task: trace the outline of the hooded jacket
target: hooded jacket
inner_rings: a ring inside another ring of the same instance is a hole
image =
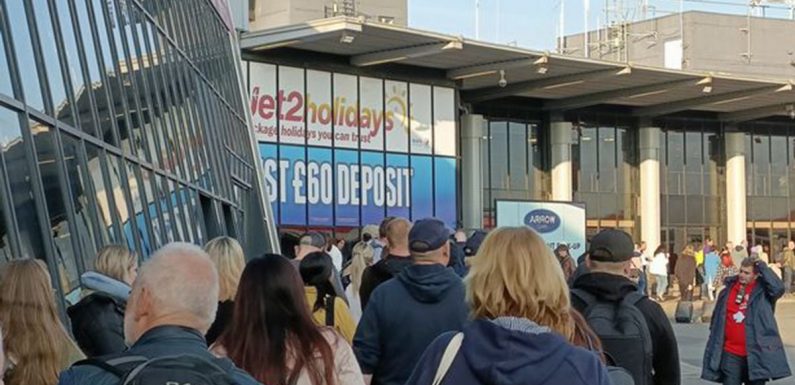
[[[668,318],[660,305],[644,297],[636,306],[644,316],[651,336],[654,374],[653,378],[654,384],[679,385],[681,381],[679,357],[677,341]],[[628,294],[637,291],[637,285],[625,277],[606,273],[592,272],[579,277],[574,283],[573,288],[581,289],[594,295],[601,300],[615,302],[622,300]],[[585,312],[586,304],[575,297],[572,300],[572,306],[581,313]]]
[[[755,289],[751,292],[746,313],[746,340],[749,380],[754,381],[765,381],[789,377],[791,373],[775,318],[774,311],[776,302],[785,292],[784,285],[764,263],[758,263],[757,267],[759,275]],[[722,290],[716,302],[710,328],[710,334],[705,351],[701,378],[709,381],[718,382],[722,380],[720,365],[724,350],[727,303],[730,290]],[[731,288],[739,279],[737,275],[726,278],[725,283],[726,287]]]
[[[95,272],[86,272],[81,277],[81,281],[84,287],[93,292],[84,298],[77,304],[68,308],[67,312],[72,324],[72,331],[78,345],[87,357],[92,357],[123,352],[126,348],[123,325],[127,299],[131,288],[124,283]]]
[[[442,384],[469,385],[551,385],[555,384],[578,385],[582,384],[605,385],[610,384],[606,371],[596,355],[583,349],[572,346],[560,336],[527,320],[523,320],[525,324],[529,323],[532,327],[515,327],[523,323],[512,318],[492,320],[477,320],[468,325],[463,332],[464,336],[460,350],[443,380]],[[406,385],[426,385],[432,383],[446,348],[455,333],[446,333],[435,340],[425,352]],[[496,323],[503,320],[514,320],[509,323],[514,325],[506,327],[505,323]]]
[[[464,297],[464,287],[462,281],[452,269],[438,264],[431,265],[413,265],[408,267],[395,278],[379,286],[372,294],[370,304],[365,310],[354,338],[353,348],[363,373],[373,375],[372,385],[403,385],[408,378],[423,352],[442,333],[461,330],[466,322],[468,311]]]
[[[376,288],[383,283],[396,276],[413,263],[411,257],[403,257],[395,256],[390,254],[385,257],[373,265],[365,269],[362,275],[362,280],[360,288],[360,298],[362,311],[366,308],[371,295]]]

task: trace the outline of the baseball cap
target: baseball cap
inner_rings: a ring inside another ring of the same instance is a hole
[[[608,229],[599,233],[591,239],[589,251],[590,257],[593,261],[608,262],[624,262],[630,260],[634,254],[634,244],[630,235],[623,231],[612,229]]]
[[[362,237],[366,234],[370,236],[370,239],[378,239],[379,237],[379,226],[370,224],[372,225],[366,225],[362,230]]]
[[[442,247],[448,241],[452,231],[447,227],[443,221],[435,218],[426,218],[415,222],[409,233],[409,247],[412,252],[424,253],[436,250]]]
[[[299,245],[312,246],[323,249],[326,245],[326,239],[324,235],[320,233],[314,231],[310,231],[303,234],[299,239]]]
[[[482,230],[476,230],[469,238],[465,244],[464,251],[466,256],[473,256],[477,253],[479,248],[485,239],[487,233]]]

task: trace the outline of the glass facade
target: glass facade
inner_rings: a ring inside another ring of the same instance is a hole
[[[46,259],[59,293],[65,295],[79,286],[79,275],[92,267],[96,249],[110,243],[125,244],[143,258],[167,242],[178,240],[202,244],[215,235],[229,234],[246,243],[245,216],[261,212],[250,208],[252,194],[259,195],[254,170],[255,161],[238,79],[238,55],[233,36],[209,0],[126,1],[122,0],[0,0],[0,261],[30,257]]]

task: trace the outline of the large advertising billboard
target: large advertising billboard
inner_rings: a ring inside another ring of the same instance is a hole
[[[253,62],[244,62],[249,84],[251,117],[265,171],[266,190],[279,226],[355,227],[378,223],[386,216],[401,216],[413,219],[435,216],[455,227],[458,213],[457,190],[457,128],[454,90],[450,88]]]
[[[497,226],[528,226],[537,232],[553,251],[558,245],[564,244],[569,247],[571,255],[576,259],[586,251],[586,210],[585,205],[580,203],[506,200],[496,200],[496,218]]]

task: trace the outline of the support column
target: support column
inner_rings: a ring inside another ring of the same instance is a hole
[[[550,122],[551,142],[551,182],[552,200],[557,201],[573,201],[571,149],[572,139],[572,122],[553,120]]]
[[[483,229],[483,178],[481,145],[483,141],[485,121],[482,115],[472,115],[468,114],[461,117],[461,124],[462,152],[461,157],[462,177],[462,200],[461,204],[463,216],[463,228],[468,229]]]
[[[660,192],[660,129],[656,127],[643,126],[639,128],[640,174],[640,200],[639,204],[640,218],[641,240],[646,242],[648,248],[653,249],[660,245],[661,223]]]
[[[726,171],[726,200],[727,240],[737,244],[746,239],[746,181],[745,158],[745,133],[741,132],[727,132],[725,139]]]

